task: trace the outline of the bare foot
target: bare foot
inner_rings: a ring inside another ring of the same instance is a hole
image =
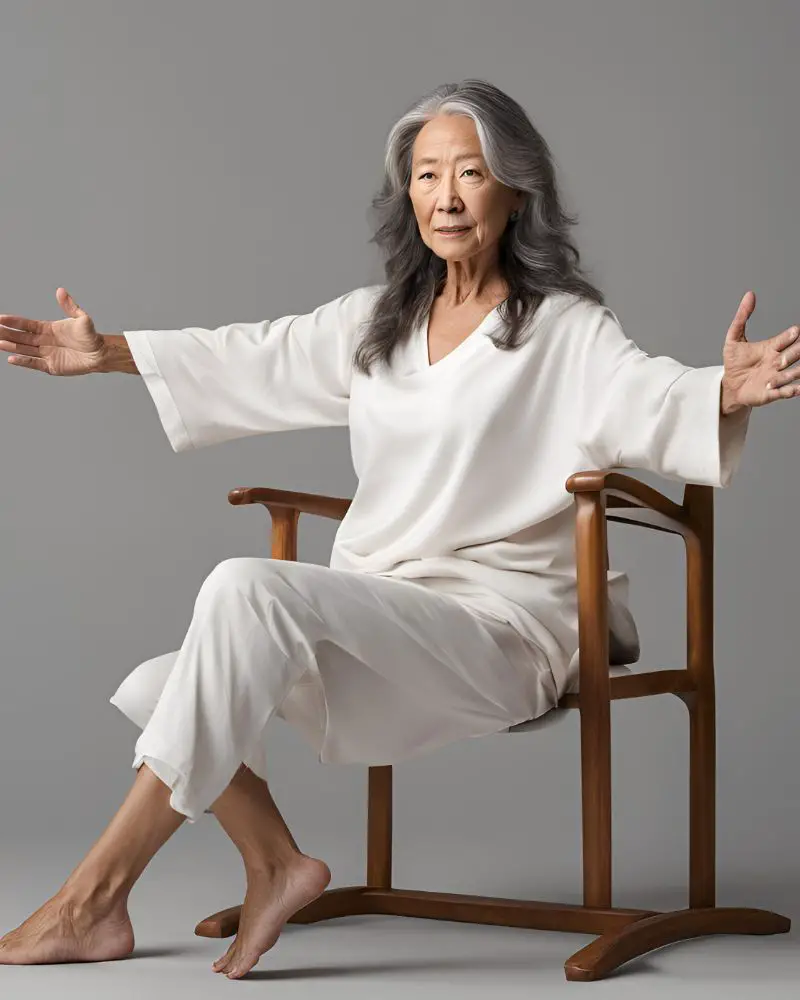
[[[134,947],[134,935],[132,925],[124,902],[102,912],[81,907],[57,894],[45,903],[17,928],[0,938],[0,964],[33,964],[106,961],[123,958],[131,953]]]
[[[261,955],[275,944],[286,921],[298,910],[322,894],[332,877],[326,862],[302,854],[297,860],[273,873],[247,868],[247,889],[241,913],[237,935],[227,952],[212,965],[213,971],[226,973],[229,978],[241,978],[257,963]]]

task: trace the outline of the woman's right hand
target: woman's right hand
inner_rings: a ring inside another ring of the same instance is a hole
[[[0,336],[9,338],[0,340],[0,350],[15,353],[8,358],[8,363],[54,375],[70,376],[96,372],[104,357],[105,343],[103,336],[96,332],[91,317],[77,305],[64,288],[58,288],[56,294],[59,304],[69,318],[52,321],[40,321],[9,314],[0,314]]]

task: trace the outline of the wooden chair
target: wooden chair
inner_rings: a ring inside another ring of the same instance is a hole
[[[565,482],[576,503],[577,584],[579,607],[579,692],[565,694],[558,705],[530,726],[577,708],[580,713],[583,846],[583,905],[401,889],[392,886],[392,765],[368,767],[368,810],[365,884],[330,889],[292,916],[290,923],[309,923],[338,916],[377,913],[600,935],[566,960],[567,981],[599,980],[626,962],[671,942],[713,934],[776,934],[790,931],[790,918],[764,909],[715,906],[715,793],[716,775],[715,690],[713,636],[713,487],[686,483],[680,505],[633,477],[609,469],[577,472]],[[669,912],[613,907],[612,900],[611,700],[676,694],[688,708],[690,753],[690,855],[688,908]],[[687,662],[685,668],[616,674],[609,670],[608,564],[607,519],[683,535],[687,560]],[[272,558],[297,559],[297,522],[302,512],[341,520],[351,500],[275,489],[239,487],[228,493],[231,505],[261,503],[270,511]],[[228,937],[237,932],[240,905],[214,913],[195,926],[197,936]],[[609,508],[627,508],[625,514],[607,514]]]

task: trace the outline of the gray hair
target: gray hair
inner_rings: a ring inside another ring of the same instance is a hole
[[[523,330],[548,292],[568,292],[605,305],[603,293],[583,276],[578,248],[568,238],[568,228],[577,224],[577,215],[568,215],[562,208],[557,189],[553,159],[547,143],[533,125],[521,105],[492,84],[480,79],[467,79],[458,84],[442,84],[414,103],[391,128],[386,141],[384,178],[381,190],[371,203],[381,222],[370,242],[378,243],[385,258],[386,284],[377,298],[354,354],[354,367],[369,376],[373,361],[390,363],[395,346],[408,338],[429,311],[446,278],[447,264],[422,241],[408,191],[411,175],[412,149],[416,136],[428,120],[441,113],[471,116],[489,169],[502,184],[529,193],[516,221],[510,221],[499,241],[499,266],[511,293],[497,309],[505,330],[491,339],[499,349],[515,349],[520,343]]]

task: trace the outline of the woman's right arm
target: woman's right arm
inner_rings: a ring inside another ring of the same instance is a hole
[[[193,326],[172,330],[130,330],[107,335],[94,363],[98,371],[138,371],[152,398],[173,451],[179,452],[248,436],[293,429],[348,425],[354,345],[383,285],[376,284],[353,289],[303,314],[291,314],[253,322],[235,322],[211,329]]]
[[[132,355],[124,334],[101,334],[104,341],[103,353],[99,359],[94,371],[100,373],[118,372],[134,374],[140,374]]]
[[[89,373],[121,372],[140,375],[152,398],[173,450],[181,451],[252,435],[292,429],[348,425],[354,345],[384,285],[376,284],[348,291],[304,314],[291,314],[254,322],[237,322],[209,329],[194,326],[173,330],[133,330],[107,334],[97,333],[90,315],[80,308],[62,287],[56,293],[67,320],[40,321],[13,314],[0,314],[0,350],[12,352],[7,362],[52,375],[71,376]]]

